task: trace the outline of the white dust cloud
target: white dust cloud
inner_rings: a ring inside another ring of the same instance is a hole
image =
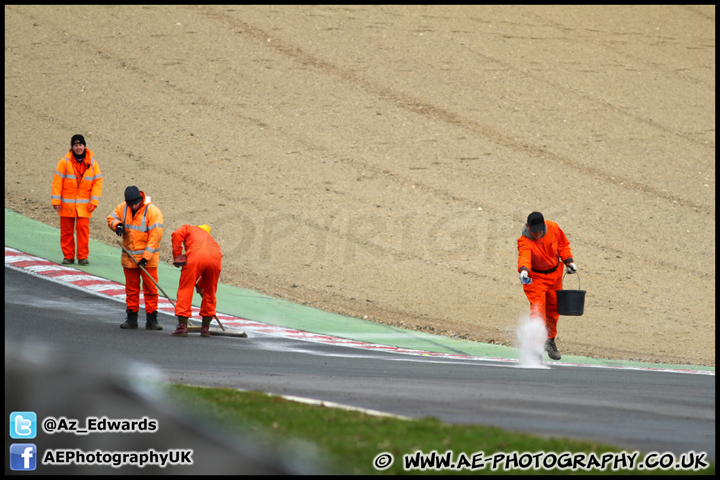
[[[547,332],[544,323],[541,319],[531,319],[529,315],[520,318],[519,325],[516,332],[517,338],[517,343],[520,355],[520,366],[530,368],[548,368],[543,366],[543,357],[545,341],[547,338]]]

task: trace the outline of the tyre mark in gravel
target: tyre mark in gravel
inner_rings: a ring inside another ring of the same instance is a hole
[[[335,158],[335,161],[351,164],[355,169],[357,164],[378,174],[383,176],[388,180],[399,184],[411,182],[419,188],[436,197],[444,198],[470,206],[474,205],[475,201],[444,189],[431,186],[397,173],[387,174],[385,169],[349,158]],[[351,235],[345,235],[339,230],[332,233],[361,246],[370,247],[387,255],[408,260],[412,258],[425,263],[432,263],[421,255],[411,255],[404,251],[401,256],[395,249],[389,249],[360,238],[355,238]],[[382,89],[356,78],[352,73],[343,71],[337,67],[325,63],[325,62],[308,57],[312,60],[306,62],[338,74],[346,80],[360,84],[368,90],[379,92],[384,96],[394,95],[390,90]],[[126,60],[114,56],[84,40],[76,40],[85,48],[94,48],[96,53],[105,59],[116,63],[125,70],[129,70],[149,79],[154,79],[154,76]],[[163,85],[211,106],[217,104],[194,91],[189,91],[170,82],[163,82]],[[441,109],[433,108],[439,118],[446,118],[450,123],[462,124],[459,118]],[[300,50],[290,47],[274,45],[283,52],[295,57],[307,57]],[[490,207],[485,210],[517,222],[522,220],[505,213],[501,210]],[[406,105],[426,114],[431,108],[417,102],[406,102]],[[206,188],[215,188],[208,184],[189,177],[182,177],[184,182]],[[235,114],[233,114],[260,126],[270,127],[261,120]],[[327,230],[326,226],[305,219],[304,223],[316,229]],[[254,37],[265,39],[268,35],[247,25],[246,29],[252,29]],[[35,111],[28,105],[23,106],[41,118],[49,118],[46,112]],[[676,268],[675,266],[658,259],[655,264]],[[597,176],[608,177],[594,169],[585,168],[584,171],[597,172]],[[619,254],[628,253],[609,247],[603,247]],[[126,156],[131,156],[130,152],[124,151],[120,146],[116,147]],[[357,202],[364,202],[361,198],[351,195]],[[308,147],[317,150],[325,150],[316,146]],[[517,146],[517,143],[509,142],[508,146]],[[637,185],[648,193],[647,187]],[[61,118],[52,118],[52,120],[62,122]],[[688,206],[687,202],[682,201],[681,206]],[[224,22],[227,17],[220,15]],[[287,132],[277,130],[287,136]],[[23,103],[19,98],[13,100]],[[169,174],[175,174],[178,172],[165,172]],[[307,147],[308,142],[301,140]],[[618,184],[617,180],[609,183]],[[702,207],[695,207],[706,212]],[[233,19],[226,20],[236,23]],[[473,273],[464,271],[465,274]],[[226,193],[232,198],[232,194]]]
[[[655,196],[700,210],[714,216],[714,207],[693,202],[665,192],[637,181],[620,177],[580,163],[541,147],[520,142],[500,133],[491,127],[461,118],[458,114],[422,101],[411,96],[373,83],[359,77],[351,71],[343,69],[305,52],[301,49],[278,41],[266,42],[271,36],[261,29],[207,7],[200,8],[192,7],[198,12],[223,23],[243,34],[256,39],[264,45],[298,61],[305,66],[310,66],[340,78],[347,82],[358,86],[368,92],[381,98],[395,101],[396,105],[414,113],[426,115],[463,128],[487,138],[501,146],[552,162],[566,166],[626,189],[638,189]],[[488,59],[517,71],[514,67],[494,59]],[[646,119],[645,122],[664,131],[660,125]],[[607,103],[594,100],[606,108]],[[570,91],[577,96],[579,92]]]
[[[704,12],[700,11],[698,7],[689,5],[681,5],[680,7],[684,9],[702,17],[705,19],[710,20],[714,22],[715,20],[715,15],[713,14],[711,15]]]
[[[389,175],[384,168],[351,158],[332,156],[334,161],[350,165],[359,171],[368,170],[385,178],[389,181],[399,185],[411,183],[421,190],[437,198],[443,198],[456,203],[461,203],[469,208],[475,205],[476,201],[445,189],[432,186],[413,178],[394,172]],[[350,234],[346,234],[339,230],[331,231],[325,226],[304,218],[303,223],[317,230],[324,230],[354,244],[397,259],[414,260],[428,264],[437,263],[421,255],[402,252],[373,243],[366,238],[357,238]],[[154,76],[126,60],[118,58],[83,40],[78,40],[85,48],[92,47],[102,58],[116,63],[123,69],[133,72],[149,79],[154,79]],[[62,118],[49,116],[46,112],[37,111],[30,105],[18,98],[7,99],[23,104],[23,108],[37,116],[53,123],[57,122],[69,128]],[[163,82],[163,85],[210,106],[218,106],[214,102],[193,91],[188,91],[170,82]],[[505,218],[512,222],[517,223],[523,220],[498,208],[487,205],[485,210]],[[218,188],[191,176],[180,175],[182,181],[187,185],[194,185],[200,188]],[[237,114],[232,114],[242,119],[266,128],[273,128],[260,120]],[[321,147],[312,145],[305,139],[294,138],[312,151],[326,151]],[[654,264],[676,269],[676,266],[656,258]],[[621,255],[629,252],[598,244],[597,247],[602,247]],[[126,157],[132,157],[132,153],[116,145],[117,150]],[[363,199],[348,192],[343,192],[359,203],[364,203]],[[281,129],[275,128],[275,130],[287,137],[294,137]],[[229,199],[239,200],[230,192],[224,192]],[[166,171],[165,174],[177,176],[178,171]],[[474,272],[467,271],[463,269],[461,273],[476,276]],[[680,206],[688,206],[685,201]],[[458,268],[450,266],[451,271]],[[686,270],[680,265],[680,270]]]
[[[672,135],[680,137],[704,148],[715,148],[714,143],[707,143],[692,136],[665,126],[649,118],[631,114],[627,111],[571,87],[553,83],[547,80],[525,72],[520,72],[529,77],[557,88],[565,88],[581,98],[589,99],[602,106],[622,115],[633,119],[640,123],[650,125]],[[704,87],[711,93],[715,87],[702,80],[688,76],[680,76],[676,70],[668,70],[656,63],[644,59],[635,55],[631,55],[626,51],[615,48],[611,43],[603,43],[600,48],[612,51],[619,57],[624,57],[632,60],[634,64],[644,64],[648,70],[657,70],[665,75],[687,80]],[[534,17],[545,26],[561,30],[568,30],[566,26],[550,19],[531,12],[525,12],[528,16]],[[579,36],[574,40],[583,42],[597,48],[597,43],[583,36]]]
[[[348,82],[359,86],[365,90],[381,98],[394,100],[396,104],[413,112],[434,117],[447,123],[469,129],[489,139],[502,146],[573,168],[590,176],[600,178],[623,189],[638,189],[661,198],[678,203],[682,206],[694,208],[710,215],[714,215],[714,208],[692,202],[677,196],[666,193],[636,181],[622,178],[579,163],[549,151],[544,148],[522,143],[499,133],[490,127],[461,119],[458,115],[430,104],[424,103],[404,94],[371,83],[358,77],[353,73],[306,54],[300,49],[274,41],[269,47],[298,60],[305,65],[310,65],[339,77]],[[259,40],[267,47],[268,34],[257,28],[223,14],[214,11],[208,7],[188,7],[231,26]],[[155,76],[140,68],[129,60],[121,58],[105,51],[88,40],[82,39],[73,39],[85,49],[90,49],[103,58],[116,63],[124,70],[128,70],[155,81]],[[210,106],[217,104],[194,91],[189,91],[169,81],[162,81],[163,85]],[[265,128],[270,127],[262,120],[234,113],[236,117]],[[442,196],[454,196],[449,192],[443,192]]]

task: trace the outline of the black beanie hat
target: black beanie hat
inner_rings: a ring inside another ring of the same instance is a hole
[[[85,146],[87,145],[83,136],[79,134],[75,134],[77,135],[73,135],[71,139],[71,148],[75,143],[77,140]]]
[[[125,200],[127,205],[132,205],[142,200],[139,188],[135,186],[128,186],[125,191]]]
[[[530,232],[544,231],[545,226],[544,219],[543,215],[539,212],[533,212],[528,216],[527,220],[527,224],[529,228]]]

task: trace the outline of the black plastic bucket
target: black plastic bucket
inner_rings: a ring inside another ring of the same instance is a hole
[[[559,315],[570,316],[579,316],[583,315],[585,298],[586,291],[578,289],[578,290],[556,290],[557,298],[557,310]],[[578,274],[579,287],[580,289],[580,280]]]

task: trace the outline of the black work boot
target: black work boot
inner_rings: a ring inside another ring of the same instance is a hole
[[[145,328],[149,330],[162,330],[163,327],[157,323],[157,311],[156,311],[152,313],[146,313],[146,324]]]
[[[138,327],[137,318],[138,320],[138,312],[135,312],[129,309],[126,310],[127,317],[125,322],[120,325],[120,328],[127,329],[137,329]]]
[[[545,349],[551,359],[556,360],[561,360],[561,355],[557,347],[555,342],[555,338],[547,339],[545,343]]]
[[[210,323],[211,322],[213,317],[207,316],[203,316],[202,318],[201,335],[203,337],[207,337],[211,336],[209,331],[209,327]]]

